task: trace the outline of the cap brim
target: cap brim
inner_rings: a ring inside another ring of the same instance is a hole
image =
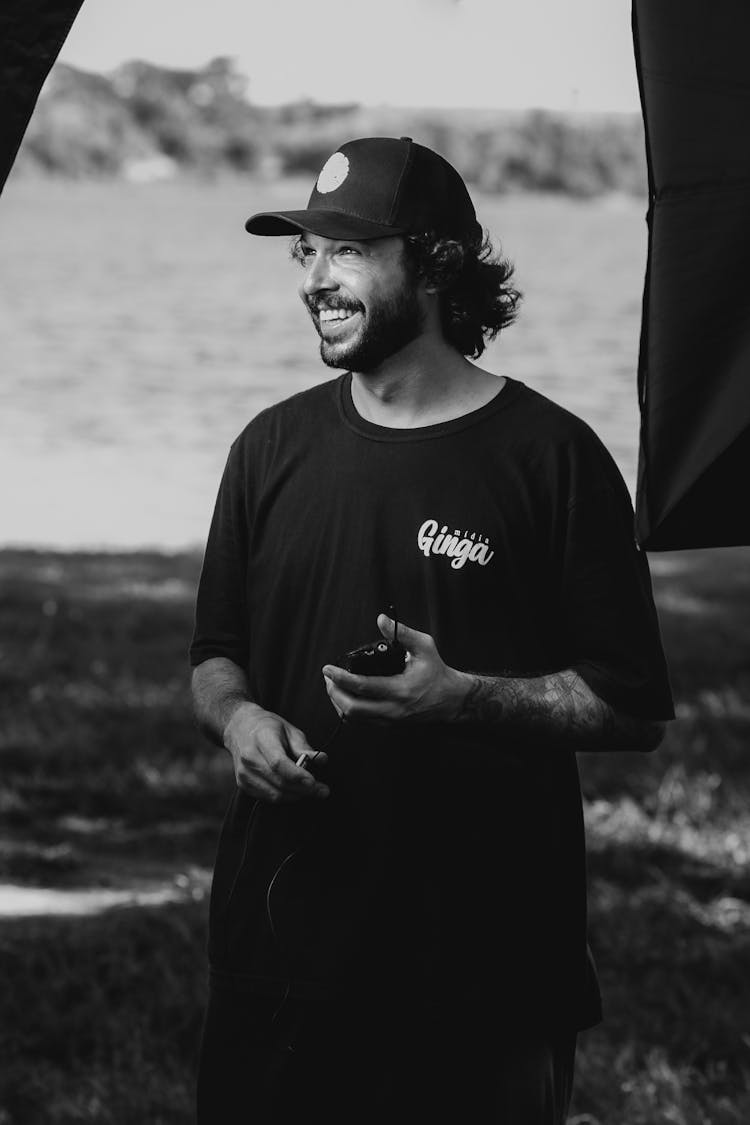
[[[305,231],[324,237],[335,239],[367,240],[398,235],[405,233],[402,229],[377,223],[339,212],[312,209],[295,211],[257,213],[249,218],[245,224],[245,228],[250,234],[269,236],[281,236]]]

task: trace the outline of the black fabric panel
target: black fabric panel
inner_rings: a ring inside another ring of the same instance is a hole
[[[0,116],[0,192],[13,164],[42,86],[81,6],[83,0],[4,0],[0,10],[0,99],[3,107]]]
[[[750,72],[747,66],[747,47],[750,36],[750,7],[726,0],[708,6],[688,0],[678,6],[633,0],[634,43],[646,132],[649,173],[649,253],[644,296],[639,365],[639,395],[642,417],[636,526],[639,543],[651,551],[750,543],[750,509],[731,503],[737,476],[747,477],[748,441],[741,439],[750,424],[750,276],[747,265],[750,242]]]
[[[710,465],[705,472],[665,516],[658,529],[658,549],[665,551],[720,546],[742,546],[748,543],[747,531],[748,517],[745,499],[745,484],[750,463],[750,428]]]

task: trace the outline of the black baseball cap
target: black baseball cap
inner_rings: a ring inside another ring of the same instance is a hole
[[[439,154],[409,138],[374,137],[353,140],[343,145],[329,157],[318,176],[306,209],[255,213],[244,226],[252,234],[271,236],[290,235],[302,230],[333,239],[365,240],[404,234],[431,231],[447,237],[482,233],[467,188],[459,173]]]

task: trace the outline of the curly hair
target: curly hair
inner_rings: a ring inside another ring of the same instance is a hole
[[[476,359],[484,352],[487,343],[515,320],[522,294],[510,284],[514,270],[513,263],[495,254],[488,235],[480,227],[476,233],[457,238],[447,238],[431,232],[405,236],[405,251],[407,263],[418,277],[437,290],[440,298],[440,314],[443,333],[447,341],[463,355]]]

